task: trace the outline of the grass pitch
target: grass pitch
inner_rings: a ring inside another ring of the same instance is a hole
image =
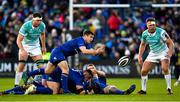
[[[165,80],[163,79],[153,79],[149,78],[147,86],[147,95],[139,95],[135,94],[140,90],[140,79],[128,78],[108,78],[107,80],[109,84],[115,85],[120,89],[125,90],[132,84],[136,84],[136,89],[132,94],[128,95],[6,95],[0,96],[0,101],[18,102],[21,101],[21,102],[25,101],[34,102],[32,101],[41,102],[39,101],[48,102],[72,102],[122,102],[129,101],[127,102],[134,101],[132,102],[143,101],[149,102],[151,101],[156,102],[154,101],[169,102],[180,102],[180,85],[176,87],[173,86],[174,81],[175,82],[174,78],[172,81],[172,85],[173,95],[167,95],[166,88]],[[12,78],[0,78],[0,91],[1,91],[12,88],[13,87],[14,79]]]

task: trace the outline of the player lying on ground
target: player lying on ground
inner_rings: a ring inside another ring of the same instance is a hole
[[[84,78],[84,74],[82,70],[76,70],[72,68],[70,68],[69,72],[71,75],[68,80],[68,83],[71,83],[67,86],[63,86],[66,87],[68,87],[72,93],[81,94],[85,94],[83,82]],[[48,81],[51,81],[51,84],[51,86],[46,85],[44,85],[49,87],[53,89],[51,90],[55,90],[56,91],[52,91],[56,93],[54,94],[61,93],[59,90],[60,88],[59,86],[61,85],[57,85],[61,82],[60,79],[62,78],[58,75],[61,75],[62,71],[61,72],[60,68],[57,67],[50,75],[46,75],[45,80]],[[23,75],[24,82],[27,82],[27,79],[29,79],[29,77],[34,76],[40,74],[39,70],[46,70],[44,69],[38,69],[31,72],[27,73],[25,73]],[[52,81],[55,83],[53,85],[55,86],[52,87]],[[46,82],[44,82],[46,83],[48,83]],[[50,82],[48,82],[49,84]],[[57,82],[58,84],[56,84]]]
[[[24,94],[30,94],[31,91],[31,93],[42,94],[51,94],[55,93],[52,91],[54,91],[52,87],[46,87],[42,84],[42,76],[40,75],[35,78],[37,79],[35,79],[31,82],[25,85],[15,87],[11,89],[3,91],[4,92],[0,92],[0,95],[11,94],[19,95]],[[51,82],[51,84],[47,82],[47,84],[48,86],[52,86],[53,85]]]
[[[71,68],[69,71],[70,75],[71,73],[71,77],[69,77],[69,79],[68,83],[70,83],[68,87],[72,93],[81,94],[93,94],[88,91],[84,89],[87,89],[83,83],[88,80],[92,77],[88,74],[91,72],[89,69],[84,71],[80,70],[76,70]],[[103,85],[106,85],[106,82],[105,73],[101,71],[97,71],[101,83],[103,83]],[[121,91],[121,94],[129,94],[134,91],[135,87],[135,85],[133,85],[126,91]],[[41,69],[39,69],[34,71],[33,71],[22,76],[26,76],[25,80],[26,78],[27,80],[27,76],[28,77],[39,74],[39,71],[37,71]],[[59,78],[59,76],[57,75],[62,73],[61,72],[57,67],[55,71],[57,73],[59,73],[57,74],[51,74],[51,78],[57,79],[56,78],[56,77]],[[107,88],[108,90],[110,88],[108,88],[109,86],[113,91],[114,85],[113,88],[111,86],[110,84]],[[92,66],[92,64],[90,64],[86,67],[88,67]],[[117,93],[119,91],[116,91],[116,95]],[[47,78],[46,80],[48,80]],[[23,78],[24,80],[24,77]]]
[[[61,76],[60,78],[59,76],[61,75],[62,71],[57,67],[51,74],[47,75],[38,75],[43,77],[38,79],[38,81],[33,81],[33,83],[31,84],[26,84],[22,86],[18,86],[12,89],[1,92],[1,94],[57,94],[62,93],[60,89]],[[69,83],[72,83],[70,84],[69,85],[70,91],[79,94],[85,94],[85,91],[83,91],[83,71],[75,70],[71,68],[70,71],[71,77],[69,77]],[[39,70],[46,70],[44,69],[39,69],[32,71],[28,73],[23,73],[23,79],[27,79],[28,77],[37,75],[39,74]],[[67,85],[66,87],[68,87]]]
[[[135,90],[136,86],[135,84],[134,86],[134,84],[129,87],[130,88],[125,91],[123,91],[117,88],[116,86],[112,85],[107,85],[106,81],[106,77],[104,72],[102,71],[100,71],[96,70],[95,66],[93,64],[89,64],[87,68],[89,69],[85,70],[84,77],[85,82],[86,80],[85,85],[85,89],[89,91],[86,91],[92,94],[113,94],[124,95],[128,95],[130,94]]]
[[[52,88],[52,89],[55,95],[56,94],[61,93],[59,92],[60,88],[61,78],[59,75],[61,75],[62,72],[60,68],[57,67],[52,73],[48,75],[43,75],[45,76],[44,79],[43,83],[45,83],[44,86]],[[75,70],[71,68],[69,71],[69,72],[71,75],[71,77],[69,77],[69,81],[67,82],[72,83],[68,86],[72,86],[70,87],[72,92],[77,93],[76,90],[83,88],[82,79],[83,81],[83,72],[78,70]],[[46,70],[44,69],[38,69],[27,73],[23,73],[23,80],[26,84],[27,80],[28,79],[32,76],[33,78],[35,75],[39,75],[40,74],[39,70]],[[73,84],[74,86],[71,85]],[[67,85],[66,87],[68,87]],[[51,85],[48,85],[49,84]],[[73,89],[75,90],[72,90]]]

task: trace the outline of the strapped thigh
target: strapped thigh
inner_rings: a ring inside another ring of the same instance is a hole
[[[44,60],[42,59],[40,59],[34,62],[37,64],[37,67],[42,64],[44,64]]]
[[[17,62],[22,63],[24,63],[25,65],[26,61],[24,60],[20,60]]]

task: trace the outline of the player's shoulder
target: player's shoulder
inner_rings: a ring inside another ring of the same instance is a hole
[[[76,43],[80,41],[81,40],[78,36],[78,38],[74,38],[72,39],[65,43]]]
[[[32,20],[28,20],[30,21],[26,21],[22,26],[24,27],[28,27],[32,25]]]
[[[76,42],[81,42],[85,40],[81,37],[76,37],[78,38],[74,38],[75,43]]]
[[[82,40],[84,39],[81,37],[78,37],[73,39]]]
[[[69,68],[69,73],[75,75],[82,75],[83,74],[83,70],[81,70],[77,68]]]
[[[158,27],[156,27],[156,31],[163,32],[164,32],[166,31],[162,28]]]
[[[144,36],[148,35],[148,29],[146,29],[146,30],[142,32],[142,36]]]
[[[45,27],[45,23],[43,22],[42,21],[40,25],[44,27]]]
[[[40,29],[44,30],[46,27],[44,22],[41,22],[39,26]]]

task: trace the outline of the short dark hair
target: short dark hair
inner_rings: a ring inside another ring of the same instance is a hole
[[[42,17],[41,14],[36,12],[37,13],[33,13],[33,18],[37,17],[41,18]]]
[[[93,72],[89,69],[84,70],[91,75],[93,78]]]
[[[86,31],[83,31],[83,36],[86,35],[94,35],[94,33],[88,30],[84,30]]]
[[[155,18],[153,17],[149,17],[146,19],[146,23],[149,21],[155,21]]]

